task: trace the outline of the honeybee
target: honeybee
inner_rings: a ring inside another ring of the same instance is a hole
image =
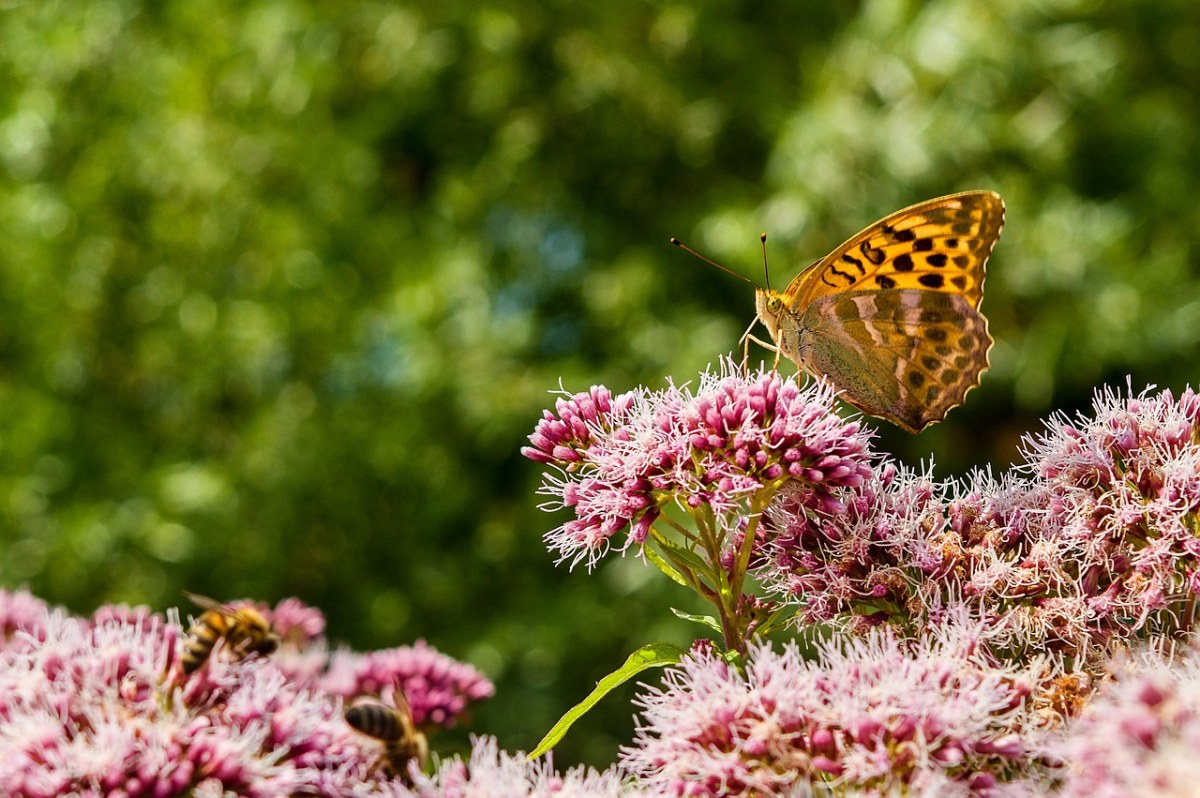
[[[276,650],[279,640],[262,614],[250,606],[234,607],[203,596],[185,592],[186,596],[199,607],[205,610],[189,629],[184,642],[184,650],[181,660],[183,674],[189,675],[199,669],[209,658],[218,640],[224,636],[226,642],[226,649],[237,662],[254,653],[264,656]]]
[[[428,757],[428,747],[425,735],[416,728],[407,699],[402,688],[398,686],[395,691],[394,707],[374,702],[357,703],[346,710],[344,716],[350,726],[361,733],[378,740],[383,744],[383,767],[388,774],[407,780],[409,763],[416,759],[419,767],[423,767]]]

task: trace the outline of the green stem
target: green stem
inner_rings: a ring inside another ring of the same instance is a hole
[[[712,570],[712,574],[716,582],[716,591],[710,598],[715,607],[721,625],[725,648],[745,653],[737,629],[735,608],[731,600],[733,596],[727,576],[720,564],[721,542],[715,528],[715,521],[710,508],[705,507],[701,512],[693,514],[697,521],[700,533],[699,537]]]
[[[781,479],[766,486],[752,498],[749,510],[747,525],[742,543],[737,553],[729,579],[731,608],[735,617],[733,625],[736,631],[736,649],[744,654],[749,644],[743,631],[749,628],[749,623],[738,616],[739,600],[742,596],[758,529],[763,513],[782,483]]]
[[[766,486],[765,490],[755,495],[751,503],[746,532],[735,563],[734,573],[732,579],[734,593],[740,595],[743,589],[748,570],[749,562],[752,553],[758,527],[763,513],[773,498],[781,483],[777,482]]]

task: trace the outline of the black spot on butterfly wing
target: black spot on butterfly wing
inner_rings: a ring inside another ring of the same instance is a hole
[[[873,264],[878,265],[885,261],[886,255],[882,248],[873,248],[868,241],[863,241],[859,248],[864,257]]]

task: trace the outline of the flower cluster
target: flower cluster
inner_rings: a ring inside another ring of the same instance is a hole
[[[783,491],[767,512],[770,559],[759,574],[772,590],[801,605],[800,619],[809,623],[821,622],[848,615],[866,628],[888,621],[902,624],[913,619],[913,597],[921,586],[944,570],[945,562],[933,543],[944,524],[944,488],[929,476],[886,462],[863,484],[842,490],[818,502],[806,485]]]
[[[480,673],[423,643],[366,653],[329,648],[321,612],[294,599],[258,608],[280,639],[276,652],[246,656],[227,633],[214,633],[214,648],[197,655],[177,614],[112,604],[83,619],[51,608],[24,591],[0,591],[0,794],[18,796],[421,796],[747,796],[792,795],[1083,796],[1189,794],[1200,775],[1200,648],[1176,662],[1148,653],[1114,668],[1103,654],[1140,637],[1165,648],[1194,626],[1200,575],[1200,394],[1100,394],[1091,416],[1052,418],[1043,434],[1025,441],[1025,462],[1000,479],[979,472],[962,482],[940,482],[871,452],[869,433],[832,413],[833,391],[819,380],[803,388],[771,371],[743,374],[729,362],[696,387],[611,395],[604,387],[561,399],[538,425],[523,453],[550,468],[541,489],[574,515],[546,538],[561,559],[594,564],[608,549],[655,544],[646,557],[714,603],[725,649],[703,641],[638,698],[640,729],[616,767],[602,773],[578,769],[562,774],[478,737],[469,758],[442,761],[430,772],[390,776],[382,743],[350,728],[344,705],[363,696],[386,705],[404,696],[418,727],[453,726],[493,687]],[[806,624],[848,620],[856,635],[833,634],[807,660],[794,642],[778,650],[756,638],[791,611]],[[773,593],[766,599],[745,587],[752,573]]]
[[[999,482],[979,475],[946,509],[950,527],[940,541],[963,599],[975,602],[996,626],[1007,631],[1009,650],[1051,649],[1063,651],[1102,669],[1104,652],[1131,639],[1161,639],[1192,623],[1192,609],[1200,582],[1200,397],[1190,390],[1177,399],[1169,392],[1122,396],[1110,391],[1097,395],[1092,416],[1051,418],[1043,435],[1027,439],[1019,475]]]
[[[628,528],[628,539],[617,548],[642,543],[667,504],[673,502],[686,511],[711,514],[726,532],[733,532],[746,515],[756,513],[779,487],[792,481],[804,483],[819,501],[838,489],[862,484],[872,473],[870,438],[856,421],[846,421],[833,412],[833,391],[825,382],[813,381],[803,389],[773,370],[744,374],[731,362],[726,362],[722,373],[704,373],[694,394],[685,387],[672,386],[662,391],[636,391],[613,397],[603,386],[557,401],[555,414],[547,411],[522,451],[529,458],[555,467],[556,473],[548,472],[541,492],[554,497],[545,509],[570,508],[574,517],[545,536],[551,549],[573,564],[586,560],[590,567],[609,549],[612,537]]]
[[[380,769],[380,743],[351,729],[344,719],[342,696],[320,686],[322,677],[365,691],[378,683],[345,678],[345,674],[391,675],[422,708],[425,723],[449,725],[470,700],[490,694],[491,686],[468,666],[456,663],[426,646],[357,655],[339,652],[341,675],[330,670],[315,680],[295,680],[271,658],[226,656],[220,639],[201,667],[184,676],[179,664],[185,630],[173,612],[163,616],[142,608],[104,606],[89,620],[51,609],[26,592],[0,592],[0,616],[7,626],[0,650],[0,793],[8,796],[216,796],[233,793],[250,796],[302,794],[325,796],[398,794],[399,784]],[[272,612],[284,632],[285,646],[305,645],[323,649],[318,612],[295,602],[284,602]]]
[[[1095,418],[1081,417],[1076,424],[1061,416],[1050,420],[1047,433],[1027,442],[1028,469],[1048,487],[1047,521],[1057,534],[1071,541],[1088,621],[1109,633],[1125,636],[1151,623],[1170,625],[1170,618],[1195,602],[1200,589],[1200,396],[1188,389],[1177,400],[1170,391],[1123,398],[1109,391],[1097,398]]]
[[[947,565],[943,583],[928,582],[919,590],[926,604],[936,605],[950,587],[976,608],[995,630],[994,643],[1019,659],[1026,650],[1053,650],[1079,654],[1101,639],[1100,630],[1088,623],[1077,565],[1077,544],[1061,535],[1056,517],[1051,513],[1050,492],[1042,482],[1010,475],[998,482],[989,473],[976,473],[946,506],[947,525],[936,540]]]
[[[491,697],[493,685],[473,667],[448,657],[420,640],[413,645],[363,653],[338,650],[331,655],[326,672],[315,682],[324,691],[347,699],[367,695],[381,696],[392,685],[402,685],[416,725],[452,727],[470,704]]]
[[[1051,751],[1064,763],[1065,778],[1057,795],[1061,798],[1129,798],[1194,795],[1200,777],[1200,654],[1194,650],[1178,662],[1148,651],[1115,667],[1115,678],[1105,685]]]
[[[889,620],[915,630],[936,624],[947,609],[964,604],[1001,633],[993,642],[1016,660],[1033,650],[1059,650],[1096,663],[1113,641],[1166,634],[1188,623],[1200,580],[1200,397],[1188,390],[1177,400],[1169,391],[1153,396],[1099,395],[1092,417],[1051,419],[1046,433],[1025,443],[1025,463],[1000,480],[979,472],[965,482],[936,484],[929,478],[885,463],[863,484],[834,491],[820,508],[801,488],[781,492],[767,516],[772,539],[771,558],[759,578],[803,608],[803,620],[820,621],[842,616],[868,626]]]
[[[417,777],[411,791],[402,793],[420,798],[649,798],[650,794],[632,784],[615,766],[601,773],[580,767],[559,775],[548,761],[531,762],[521,753],[511,754],[501,751],[493,738],[475,738],[469,761],[454,759],[444,762],[433,777]]]
[[[41,637],[47,612],[47,605],[27,591],[23,590],[13,592],[0,588],[0,648],[19,644],[24,641],[13,641],[19,631],[26,637]]]
[[[1029,696],[1050,671],[1049,660],[1035,659],[1022,669],[996,664],[988,657],[985,631],[961,617],[919,643],[906,642],[885,630],[876,630],[842,644],[831,641],[822,645],[818,661],[804,661],[796,644],[787,644],[780,654],[764,644],[753,647],[744,674],[702,645],[667,674],[665,689],[652,689],[638,699],[643,719],[635,745],[622,751],[622,764],[655,793],[672,796],[779,796],[803,785],[835,795],[884,794],[979,795],[1017,774],[1034,771],[1042,733]]]
[[[264,613],[274,632],[285,645],[302,648],[318,644],[324,641],[325,619],[321,612],[295,598],[286,598],[279,602],[274,608],[266,609]]]
[[[576,515],[547,538],[562,556],[594,562],[618,531],[630,529],[627,545],[642,542],[668,501],[728,534],[719,559],[736,594],[740,561],[780,600],[796,605],[800,623],[844,621],[867,637],[843,651],[828,643],[818,663],[804,663],[793,646],[778,654],[758,643],[739,649],[747,663],[744,672],[702,646],[668,675],[666,688],[642,697],[644,727],[622,761],[650,789],[670,795],[777,794],[809,785],[818,790],[948,794],[1039,790],[1033,773],[1048,733],[1069,726],[1091,697],[1094,679],[1109,667],[1104,653],[1135,639],[1163,642],[1192,627],[1200,576],[1200,395],[1100,393],[1090,416],[1051,418],[1043,435],[1025,441],[1024,462],[999,479],[981,471],[960,482],[941,482],[870,453],[867,435],[831,416],[822,382],[802,390],[770,373],[742,375],[705,375],[695,396],[677,388],[612,397],[601,388],[565,401],[538,426],[526,455],[560,469],[543,487]],[[726,641],[754,638],[741,605],[760,600],[745,592],[721,606]],[[739,560],[752,536],[754,557]],[[1071,668],[1048,667],[1047,655]],[[782,425],[796,437],[775,436]]]

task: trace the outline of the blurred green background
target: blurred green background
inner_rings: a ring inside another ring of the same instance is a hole
[[[1181,387],[1195,379],[1200,330],[1200,142],[1200,20],[1193,1],[945,0],[938,2],[422,2],[0,2],[0,581],[86,613],[103,600],[178,605],[184,588],[223,598],[298,596],[328,613],[330,637],[367,649],[420,638],[485,670],[499,689],[471,723],[509,749],[530,748],[554,720],[640,643],[693,636],[666,608],[693,604],[634,558],[607,562],[591,574],[554,567],[540,536],[561,520],[536,511],[539,468],[517,453],[560,380],[571,391],[602,382],[616,391],[687,380],[732,349],[753,313],[752,288],[668,246],[672,234],[758,280],[758,232],[767,231],[778,284],[877,217],[921,199],[968,188],[996,188],[1008,201],[1008,225],[992,260],[984,306],[997,342],[984,383],[946,422],[913,439],[880,422],[880,447],[914,464],[933,455],[941,476],[1016,459],[1019,439],[1053,408],[1085,408],[1099,383]],[[587,718],[558,750],[557,763],[609,763],[632,728],[628,689]],[[434,743],[449,750],[464,743],[464,730]]]

